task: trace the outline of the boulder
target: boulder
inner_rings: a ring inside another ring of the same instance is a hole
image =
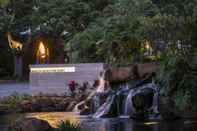
[[[13,124],[8,127],[7,131],[54,131],[54,130],[49,124],[47,121],[37,119],[33,118],[25,118],[27,119],[20,120]]]
[[[130,67],[121,67],[117,68],[111,68],[107,70],[106,69],[105,78],[106,80],[112,82],[121,82],[129,80],[131,75],[130,73],[132,72],[132,68]]]
[[[80,115],[89,115],[91,113],[91,109],[87,107],[88,108],[85,108],[80,111]]]
[[[6,114],[9,113],[9,106],[5,105],[0,105],[0,115],[2,114]]]
[[[32,110],[32,104],[30,100],[25,100],[20,103],[20,107],[22,112],[31,112]]]
[[[74,108],[77,103],[76,101],[71,101],[68,107],[67,106],[65,110],[69,112],[72,111],[73,111]]]
[[[177,106],[176,108],[174,100],[171,99],[173,98],[167,97],[162,96],[161,98],[160,96],[159,105],[159,111],[161,115],[164,120],[176,120],[174,119],[180,118],[180,111],[179,113]]]
[[[72,100],[68,99],[63,99],[59,101],[54,102],[56,103],[55,104],[56,111],[65,111],[65,108],[69,106],[69,105]]]
[[[154,90],[149,88],[144,88],[146,89],[143,89],[138,93],[132,97],[132,101],[134,109],[135,109],[135,113],[131,115],[133,116],[130,117],[137,119],[142,120],[148,117],[149,111],[149,110],[152,106],[153,102]]]
[[[157,69],[158,71],[159,65],[159,64],[155,62],[151,62],[151,63],[137,64],[137,66],[138,74],[140,78],[144,78],[145,76],[149,74],[156,73]]]
[[[22,112],[43,112],[60,111],[66,111],[64,110],[68,107],[69,108],[71,102],[75,100],[73,98],[57,97],[35,97],[30,100],[23,100],[20,104],[20,108]]]
[[[137,111],[140,110],[144,111],[147,110],[152,106],[153,102],[154,90],[149,88],[145,88],[147,89],[142,89],[140,93],[137,93],[134,97],[133,95],[132,102],[133,100],[133,105]]]
[[[159,64],[157,63],[146,63],[142,64],[136,64],[126,67],[122,67],[110,68],[106,70],[105,75],[105,79],[111,83],[115,83],[124,82],[130,80],[144,78],[145,76],[156,72],[159,66]]]

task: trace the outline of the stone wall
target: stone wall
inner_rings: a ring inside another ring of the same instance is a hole
[[[94,81],[95,80],[99,78],[100,71],[101,72],[102,72],[104,68],[104,64],[100,63],[89,63],[85,64],[52,64],[34,65],[30,65],[30,90],[31,88],[32,92],[35,92],[40,93],[38,92],[47,93],[59,93],[57,94],[64,93],[65,91],[65,89],[68,84],[71,80],[74,80],[79,83],[84,83],[82,82],[87,81],[91,83],[91,85]]]

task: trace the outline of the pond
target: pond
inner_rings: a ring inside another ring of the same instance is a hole
[[[29,83],[25,82],[23,83],[9,82],[3,82],[5,83],[0,83],[0,97],[7,96],[9,96],[17,92],[18,93],[22,94],[26,93],[30,93],[30,90]]]
[[[1,131],[9,124],[13,122],[18,119],[20,119],[26,117],[32,117],[41,119],[45,120],[49,122],[51,126],[56,127],[58,123],[62,120],[69,120],[73,123],[80,124],[82,129],[82,131],[196,131],[197,129],[197,120],[187,120],[167,121],[137,121],[130,119],[113,118],[93,119],[87,116],[80,116],[75,114],[71,112],[53,112],[51,113],[37,113],[17,114],[13,114],[2,116],[0,118],[0,127]]]

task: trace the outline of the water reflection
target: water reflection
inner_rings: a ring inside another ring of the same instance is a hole
[[[42,112],[44,113],[30,113],[26,114],[26,117],[29,118],[35,118],[43,120],[48,121],[51,126],[55,128],[56,128],[61,121],[65,121],[67,120],[74,124],[79,124],[80,122],[80,117],[74,113],[72,112],[52,112],[46,113]]]
[[[8,124],[13,122],[15,120],[20,119],[26,117],[32,117],[45,120],[49,122],[53,127],[56,127],[61,120],[69,120],[73,123],[75,124],[80,123],[81,127],[82,127],[82,131],[197,131],[197,120],[188,120],[168,121],[143,121],[145,122],[139,121],[135,121],[131,119],[124,119],[116,118],[112,119],[108,118],[104,119],[93,119],[89,117],[82,117],[74,114],[74,113],[57,112],[53,112],[51,113],[35,113],[21,114],[17,114],[13,115],[13,114],[5,116],[0,116],[0,131]]]
[[[162,122],[156,121],[140,122],[129,119],[98,119],[100,120],[88,121],[83,121],[82,124],[83,122],[82,128],[83,126],[83,131],[196,131],[197,129],[197,124],[191,124],[193,123],[188,124],[184,124],[184,120],[174,121],[160,121]]]

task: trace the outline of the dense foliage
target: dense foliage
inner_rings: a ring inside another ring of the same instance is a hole
[[[121,64],[119,63],[129,64],[135,61],[143,61],[145,57],[143,56],[145,51],[144,46],[145,41],[148,41],[153,49],[153,54],[160,58],[160,54],[164,52],[168,44],[176,44],[178,40],[182,43],[191,43],[191,30],[193,27],[193,22],[195,14],[195,1],[190,1],[186,0],[182,1],[176,0],[175,2],[160,0],[161,1],[149,0],[139,0],[141,1],[133,0],[98,0],[94,1],[84,0],[57,0],[53,1],[49,0],[1,0],[1,11],[3,15],[0,16],[0,31],[3,37],[8,30],[16,34],[24,31],[30,29],[33,36],[41,32],[52,34],[55,36],[61,36],[65,42],[65,50],[73,51],[70,55],[72,62],[106,62],[112,64]]]

